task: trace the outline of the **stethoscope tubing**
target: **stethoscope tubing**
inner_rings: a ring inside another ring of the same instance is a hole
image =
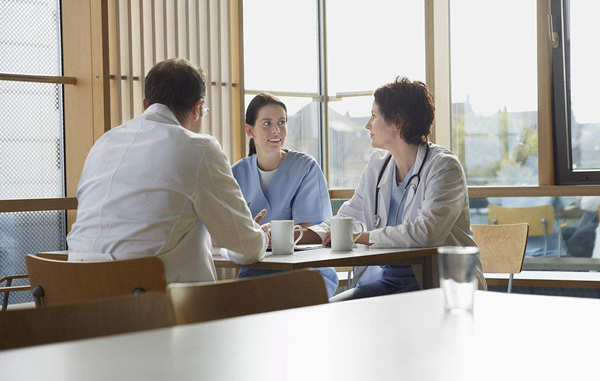
[[[392,157],[391,153],[386,160],[379,173],[377,182],[375,190],[375,206],[374,227],[377,228],[381,221],[381,219],[378,213],[378,205],[379,185],[382,177]],[[415,192],[420,183],[421,177],[420,176],[424,165],[427,159],[429,150],[429,145],[430,144],[426,143],[426,150],[425,154],[418,171],[417,174],[413,174],[408,180],[406,186],[403,191],[399,202],[399,206],[401,206],[407,190],[412,181],[416,176],[417,182],[415,189]],[[396,220],[400,211],[398,210]]]

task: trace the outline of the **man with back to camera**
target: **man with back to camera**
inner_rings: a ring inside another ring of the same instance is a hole
[[[164,262],[167,282],[195,282],[216,280],[216,272],[210,251],[211,241],[236,253],[229,252],[230,260],[244,265],[264,258],[268,240],[267,236],[258,224],[264,215],[264,210],[253,220],[239,187],[232,174],[230,165],[216,138],[200,133],[202,116],[209,112],[204,102],[206,83],[201,71],[184,59],[170,59],[156,64],[149,72],[145,81],[144,114],[105,133],[93,146],[87,158],[77,192],[78,204],[77,220],[67,238],[69,249],[69,261],[106,261],[137,258],[147,256],[157,256]]]

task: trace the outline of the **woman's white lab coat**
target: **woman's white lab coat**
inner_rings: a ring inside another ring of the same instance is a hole
[[[390,152],[383,150],[376,150],[371,156],[352,198],[342,205],[336,216],[351,217],[363,224],[366,231],[371,231],[369,241],[375,247],[398,247],[407,248],[449,246],[477,246],[473,240],[470,225],[470,215],[467,186],[463,169],[456,155],[439,145],[428,143],[429,151],[426,161],[422,163],[427,149],[425,144],[419,146],[413,172],[417,174],[421,166],[420,181],[415,176],[406,187],[406,201],[401,225],[386,227],[391,191],[392,171],[396,169],[393,157],[388,163],[381,177],[381,181],[377,184],[379,175]],[[329,220],[311,229],[322,237],[329,229]],[[357,267],[353,285],[357,284],[362,276],[369,274],[366,266]],[[487,289],[480,261],[477,270],[480,289]],[[437,260],[434,260],[434,285],[438,286]],[[375,197],[378,197],[378,210],[375,210]],[[378,266],[371,266],[369,270],[378,271]]]

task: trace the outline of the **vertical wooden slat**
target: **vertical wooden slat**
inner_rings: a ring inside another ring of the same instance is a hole
[[[206,76],[207,86],[207,97],[209,100],[212,95],[212,56],[211,52],[212,48],[211,34],[211,5],[210,7],[211,0],[205,0],[206,8],[206,32],[207,50],[206,54],[207,60]],[[213,114],[219,110],[212,111],[214,112],[209,112],[208,117],[208,129],[204,132],[212,136],[213,132],[212,124],[213,126]]]
[[[537,0],[537,64],[538,108],[538,157],[539,185],[555,185],[554,168],[553,134],[552,127],[552,81],[551,64],[552,54],[548,34],[548,15],[550,11],[547,0]]]
[[[115,1],[115,11],[116,19],[115,17],[116,37],[116,62],[117,68],[115,78],[117,88],[118,98],[118,123],[119,125],[123,123],[123,102],[122,89],[121,76],[122,78],[121,69],[121,45],[120,41],[121,37],[120,30],[120,0]]]
[[[218,130],[218,134],[217,138],[223,146],[223,118],[222,89],[222,66],[221,68],[222,60],[222,40],[221,5],[219,0],[217,0],[216,13],[216,28],[217,34],[216,39],[217,45],[216,55],[217,59],[215,68],[217,72],[216,75],[216,88],[218,107],[218,119],[215,126]]]
[[[243,0],[228,0],[231,2],[230,15],[232,27],[231,30],[231,36],[232,44],[231,53],[232,78],[231,76],[232,88],[232,125],[233,131],[232,162],[236,162],[245,156],[246,136],[244,127],[245,123],[244,115],[245,103],[244,99],[245,91],[244,79],[243,42]],[[234,88],[233,84],[238,84]]]
[[[228,136],[229,144],[229,151],[227,157],[233,162],[234,140],[234,135],[235,129],[233,121],[233,111],[232,107],[233,99],[233,87],[232,72],[233,74],[232,65],[233,67],[232,58],[232,45],[233,41],[231,23],[231,8],[230,1],[226,0],[226,14],[223,16],[226,22],[227,40],[227,62],[226,67],[228,71],[227,89],[228,103],[226,111],[226,115],[228,116],[228,121],[227,125],[230,128]]]
[[[111,123],[110,104],[110,82],[108,42],[109,37],[108,26],[108,0],[90,2],[91,10],[91,46],[92,52],[93,96],[94,128],[94,141],[100,138],[106,131],[110,130]]]
[[[175,44],[175,57],[179,58],[179,17],[178,4],[178,0],[174,0],[174,24]]]
[[[163,0],[163,25],[164,53],[163,60],[167,59],[168,57],[168,35],[167,31],[168,27],[167,6],[167,0]]]
[[[133,50],[132,17],[132,7],[131,0],[127,0],[127,19],[128,45],[127,49],[128,53],[128,72],[127,76],[129,95],[129,119],[132,119],[134,116],[134,102],[133,79]]]
[[[196,3],[196,13],[195,11],[196,19],[196,42],[197,66],[200,67],[202,66],[201,55],[201,34],[200,30],[201,26],[200,19],[200,2],[203,0],[197,0]],[[205,0],[203,1],[207,1],[209,0]]]
[[[145,98],[145,57],[144,36],[145,33],[144,28],[144,11],[143,4],[144,0],[139,0],[140,24],[140,71],[139,82],[140,80],[142,98]]]
[[[157,60],[156,47],[156,15],[155,0],[151,0],[151,22],[152,20],[151,29],[152,53],[152,65],[156,64]]]
[[[186,52],[185,55],[186,59],[190,60],[191,62],[190,40],[190,7],[189,0],[185,0],[185,15],[186,15],[185,19],[185,23],[186,39],[185,38],[186,44],[185,43],[186,48]]]

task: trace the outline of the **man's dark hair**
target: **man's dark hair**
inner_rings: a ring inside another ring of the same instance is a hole
[[[434,120],[434,115],[435,109],[431,95],[427,87],[423,82],[417,81],[411,81],[407,78],[403,77],[398,77],[395,81],[378,88],[374,94],[375,100],[386,123],[395,125],[399,132],[402,139],[408,144],[417,145],[426,142],[427,137],[431,132],[431,127]]]
[[[153,66],[147,75],[145,81],[145,98],[147,107],[155,103],[165,104],[170,109],[182,124],[195,104],[198,100],[205,97],[206,91],[206,80],[201,70],[195,67],[188,60],[175,58],[160,62]]]

